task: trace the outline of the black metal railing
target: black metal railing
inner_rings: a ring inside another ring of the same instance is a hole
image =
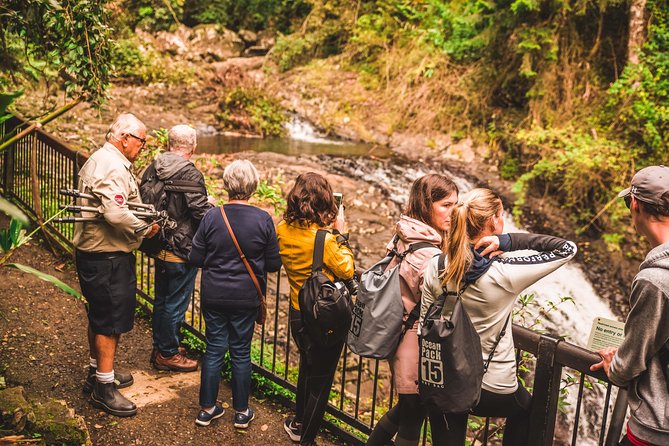
[[[524,377],[527,386],[530,382],[533,395],[530,421],[531,427],[529,444],[536,445],[595,443],[608,446],[617,444],[625,417],[626,393],[621,388],[613,410],[610,403],[614,389],[603,374],[589,372],[589,366],[599,360],[599,356],[567,342],[514,325],[513,333],[520,360],[529,362],[529,370]],[[37,223],[44,222],[56,213],[63,199],[58,193],[59,189],[77,188],[77,174],[87,155],[74,151],[63,142],[39,129],[35,129],[0,153],[0,187],[4,196],[19,205]],[[362,445],[378,420],[394,403],[392,382],[387,362],[360,358],[345,349],[340,361],[327,410],[329,428],[349,443]],[[252,350],[254,371],[289,392],[295,392],[298,358],[297,350],[290,336],[288,286],[285,276],[279,273],[268,277],[268,317],[265,326],[256,329]],[[153,258],[137,253],[138,293],[150,305],[153,301]],[[186,319],[185,329],[204,341],[204,325],[199,306],[199,293],[196,288]],[[71,225],[48,223],[44,230],[65,249],[71,252],[73,229]],[[494,432],[495,420],[486,419],[473,435],[483,444],[499,443]],[[573,413],[559,413],[558,407],[563,406],[563,386],[579,383]],[[14,118],[0,125],[0,136],[13,134],[28,127],[28,122]],[[291,396],[285,392],[277,397],[290,405],[294,403]],[[566,369],[580,378],[565,381]],[[429,429],[425,426],[423,444],[429,443]],[[585,405],[587,423],[583,423]],[[586,424],[589,428],[578,430]]]

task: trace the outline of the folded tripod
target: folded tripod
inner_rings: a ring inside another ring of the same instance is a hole
[[[60,205],[59,207],[69,212],[77,213],[86,212],[97,214],[90,217],[79,217],[73,216],[56,218],[52,221],[62,223],[93,222],[100,222],[104,221],[104,217],[99,208],[101,204],[98,198],[92,195],[81,192],[75,189],[62,189],[59,191],[60,195],[89,200],[88,206],[76,205]],[[176,226],[176,222],[168,216],[167,211],[156,211],[152,204],[147,204],[131,202],[127,202],[128,207],[133,215],[142,220],[148,220],[147,224],[134,230],[136,234],[144,231],[153,224],[156,223],[165,228],[174,229]]]

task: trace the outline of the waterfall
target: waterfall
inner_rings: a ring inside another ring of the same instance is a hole
[[[312,124],[300,118],[296,115],[292,115],[289,121],[284,124],[290,139],[301,141],[314,144],[326,144],[330,145],[337,144],[344,144],[344,142],[326,138],[326,136],[315,129]]]

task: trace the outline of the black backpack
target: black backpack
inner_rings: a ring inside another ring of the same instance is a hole
[[[140,194],[142,202],[146,204],[153,204],[156,211],[167,211],[169,206],[172,194],[177,193],[207,193],[203,185],[195,181],[160,179],[157,174],[154,161],[148,166],[143,175],[140,186]],[[151,238],[144,238],[139,248],[140,251],[153,256],[168,247],[168,242],[175,228],[166,228],[164,224],[158,233]]]
[[[323,258],[326,230],[318,230],[315,239],[311,275],[303,284],[299,291],[298,298],[304,331],[310,344],[316,347],[332,347],[343,342],[351,325],[352,315],[352,308],[351,295],[344,283],[338,280],[331,281],[323,272],[324,265]]]
[[[448,414],[468,413],[479,403],[482,379],[501,339],[505,334],[508,318],[496,340],[487,361],[483,362],[480,337],[476,331],[461,301],[461,296],[469,284],[467,283],[457,292],[445,290],[429,307],[422,326],[419,341],[419,396],[428,409]],[[455,299],[453,310],[450,319],[441,319],[445,302],[449,297]],[[439,255],[439,277],[443,276],[445,254]]]

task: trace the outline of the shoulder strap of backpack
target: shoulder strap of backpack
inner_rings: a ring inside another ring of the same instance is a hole
[[[316,233],[314,244],[314,248],[312,262],[312,272],[316,272],[322,270],[324,266],[323,258],[324,254],[324,248],[325,238],[328,231],[322,229],[318,229]]]
[[[182,180],[164,180],[165,186],[165,191],[173,192],[188,193],[196,193],[203,192],[205,189],[203,185],[199,183],[194,181]]]
[[[434,248],[438,248],[437,246],[429,242],[419,242],[417,243],[411,244],[405,253],[408,252],[414,252],[418,250],[431,247]]]
[[[407,331],[411,329],[415,323],[415,322],[419,320],[420,316],[421,304],[417,303],[409,314],[407,318],[403,323],[402,330],[400,336],[400,341],[402,340]]]
[[[496,349],[504,335],[505,335],[507,326],[513,312],[513,309],[507,317],[501,331],[498,335],[496,339],[492,349],[487,359],[484,364],[484,374],[486,373],[490,363],[494,356]]]
[[[445,261],[446,253],[442,252],[439,256],[438,261],[438,276],[436,277],[441,277],[443,274],[445,270]]]
[[[393,247],[391,252],[394,256],[398,257],[399,261],[401,261],[409,254],[418,250],[431,247],[434,248],[439,248],[432,243],[426,242],[421,242],[410,244],[408,248],[404,252],[399,253],[396,248],[397,240],[397,236],[395,236]]]
[[[141,181],[140,182],[140,186],[148,181],[150,181],[154,179],[152,178],[157,178],[157,173],[155,167],[155,161],[151,162],[142,175]]]

